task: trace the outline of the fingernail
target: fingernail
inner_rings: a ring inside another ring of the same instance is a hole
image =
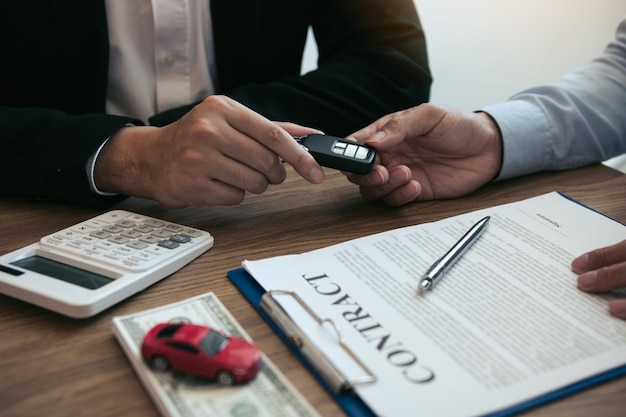
[[[323,182],[324,178],[324,174],[322,169],[318,167],[314,167],[310,172],[309,177],[312,182],[316,184]]]
[[[578,287],[584,290],[589,289],[593,289],[594,286],[597,280],[597,271],[593,271],[582,274],[578,278]]]
[[[404,198],[411,200],[412,200],[416,199],[419,194],[421,189],[418,183],[414,181],[410,181],[406,186],[402,188],[401,192]]]
[[[384,131],[378,131],[370,137],[367,141],[368,142],[376,142],[381,140],[385,138],[386,134],[386,132]]]
[[[416,192],[415,191],[415,187],[411,187],[409,183],[409,186],[402,187],[400,191],[402,196],[406,199],[415,199]]]
[[[384,177],[382,173],[375,169],[370,172],[366,177],[368,181],[370,184],[375,185],[379,185],[384,183]]]
[[[401,185],[405,184],[409,180],[407,177],[406,173],[402,170],[394,170],[394,171],[390,173],[390,175],[389,182],[394,185]]]
[[[616,301],[611,301],[609,304],[609,310],[611,314],[617,317],[622,318],[626,318],[626,300],[614,300]]]
[[[588,258],[589,258],[588,254],[584,254],[573,260],[571,265],[573,270],[576,272],[581,273],[587,271],[588,263]]]

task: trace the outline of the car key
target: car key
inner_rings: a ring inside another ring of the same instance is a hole
[[[309,135],[293,138],[308,151],[320,165],[339,170],[363,175],[370,172],[374,164],[376,152],[374,148],[368,145],[354,141],[328,135],[316,134],[309,134]]]

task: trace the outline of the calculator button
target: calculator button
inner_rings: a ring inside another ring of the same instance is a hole
[[[142,234],[136,231],[132,230],[124,230],[120,235],[131,239],[135,239],[141,237],[142,235]]]
[[[171,236],[170,236],[169,240],[180,243],[187,243],[191,241],[191,238],[187,236],[180,234],[175,234]]]
[[[154,228],[144,225],[139,225],[132,229],[135,231],[141,233],[151,233],[154,229]]]
[[[110,238],[109,241],[114,243],[121,244],[127,243],[127,242],[131,240],[121,235],[117,235]]]
[[[71,229],[77,233],[88,233],[94,230],[93,228],[90,228],[83,224],[79,224]]]
[[[124,228],[131,228],[136,226],[136,223],[132,221],[128,220],[122,220],[115,223],[117,225]]]
[[[110,250],[116,247],[117,247],[117,245],[109,241],[99,241],[95,243],[95,245],[96,247],[108,250]]]
[[[134,261],[133,258],[128,258],[123,260],[123,264],[129,266],[133,267],[138,265],[138,262]]]
[[[125,216],[126,219],[134,222],[140,224],[138,223],[142,223],[150,219],[145,216],[138,214],[134,213],[130,213],[126,218]]]
[[[101,255],[107,252],[107,250],[100,248],[97,246],[94,245],[86,247],[83,249],[85,253],[91,255],[96,254]]]
[[[139,258],[146,262],[152,261],[153,259],[157,259],[158,255],[154,254],[144,251],[140,251],[133,255],[133,257]]]
[[[127,244],[128,247],[139,250],[147,248],[149,245],[146,243],[139,241],[132,241]]]
[[[188,236],[192,238],[199,238],[201,235],[202,237],[202,232],[198,230],[190,229],[186,229],[182,231],[181,234]]]
[[[146,221],[143,223],[147,226],[157,228],[163,227],[165,224],[165,222],[159,220],[153,219],[151,219]]]
[[[91,236],[83,235],[85,236],[81,236],[74,240],[79,241],[87,244],[91,244],[95,243],[97,238],[95,238]]]
[[[58,234],[51,235],[46,238],[48,240],[53,240],[57,242],[65,242],[69,240],[71,240],[82,235],[78,234],[68,235],[62,233],[58,233]]]
[[[74,248],[79,248],[81,249],[89,245],[88,244],[88,243],[77,240],[73,240],[66,243],[66,245],[67,245]]]
[[[141,237],[138,240],[149,244],[154,244],[158,243],[161,239],[155,236],[149,235],[145,235]]]
[[[169,238],[173,233],[165,230],[155,230],[153,233],[152,231],[152,235],[160,238],[165,239]]]
[[[118,254],[128,256],[135,253],[135,250],[127,246],[119,246],[113,250],[113,252]]]
[[[88,228],[95,229],[99,229],[107,225],[106,224],[106,223],[97,219],[93,219],[82,223],[82,225]]]
[[[163,247],[169,249],[174,249],[180,246],[180,244],[174,241],[170,240],[163,240],[158,243],[158,246]]]
[[[101,239],[106,239],[110,237],[111,235],[112,234],[103,230],[99,230],[90,233],[90,236],[95,237]]]
[[[113,264],[117,264],[120,261],[125,258],[125,255],[120,254],[113,252],[109,252],[103,255],[104,257],[113,261],[114,261]]]
[[[97,216],[96,219],[108,224],[113,223],[117,221],[127,217],[131,213],[121,211],[119,210],[114,210],[102,214],[102,215]]]
[[[119,233],[124,230],[126,230],[121,227],[116,225],[109,225],[105,227],[102,229],[110,233]]]
[[[164,247],[157,245],[153,245],[155,246],[149,246],[148,248],[144,249],[144,251],[153,255],[161,255],[170,251]]]
[[[54,235],[55,236],[61,236],[65,238],[74,238],[82,234],[82,233],[76,231],[72,229],[70,230],[66,229]]]
[[[174,233],[178,233],[185,229],[182,226],[173,224],[168,224],[164,226],[163,229]]]
[[[50,237],[40,239],[40,244],[41,242],[42,246],[57,247],[62,247],[65,245],[64,241],[57,240]]]

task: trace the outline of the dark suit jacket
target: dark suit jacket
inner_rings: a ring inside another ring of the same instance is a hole
[[[229,96],[273,120],[288,121],[319,128],[330,134],[345,136],[387,113],[427,101],[431,81],[427,63],[425,41],[412,0],[211,0],[217,72],[217,92]],[[86,161],[107,137],[129,122],[141,123],[132,119],[104,114],[109,50],[104,0],[71,0],[57,1],[33,0],[0,2],[0,194],[59,199],[84,203],[99,201],[90,190],[85,172]],[[300,68],[307,29],[312,24],[319,51],[318,70],[301,76]],[[154,116],[150,123],[159,126],[176,120],[195,103]]]

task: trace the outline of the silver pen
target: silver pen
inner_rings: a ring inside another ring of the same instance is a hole
[[[421,278],[418,288],[418,292],[422,293],[432,288],[453,265],[480,236],[484,232],[491,216],[486,216],[470,228],[460,240],[442,257],[433,264]]]

